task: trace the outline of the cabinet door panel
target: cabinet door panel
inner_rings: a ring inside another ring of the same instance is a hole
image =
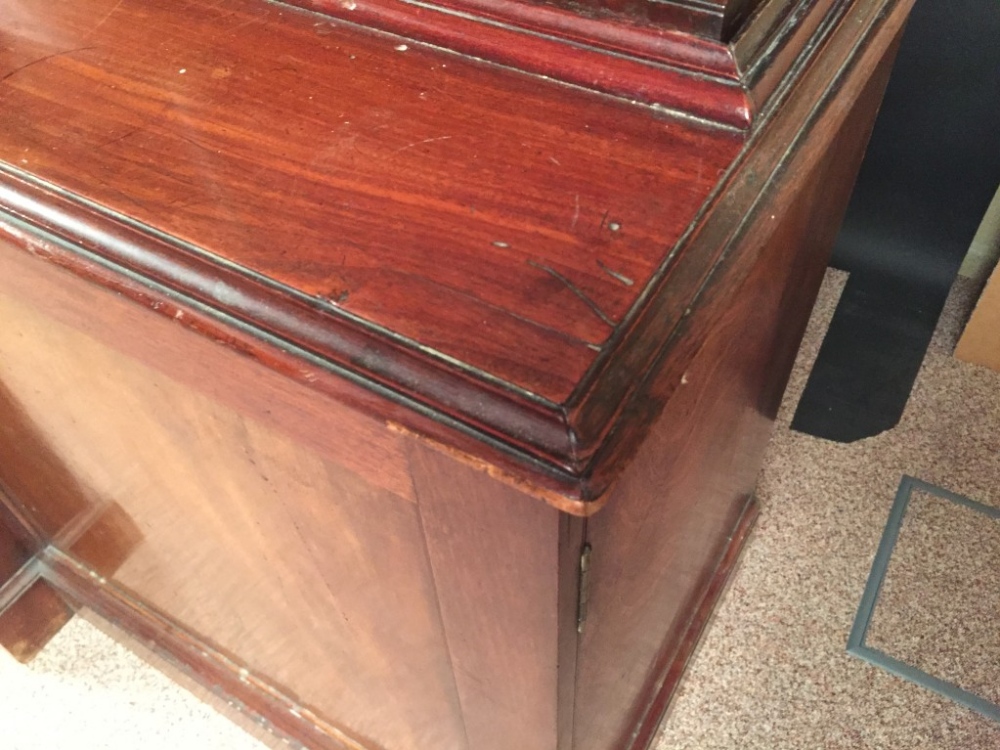
[[[0,409],[5,417],[0,454],[16,456],[15,446],[31,445],[34,465],[9,460],[0,467],[0,477],[57,546],[99,570],[106,570],[108,554],[117,557],[109,584],[122,587],[244,663],[249,671],[285,686],[302,701],[352,733],[387,748],[465,747],[449,661],[416,503],[406,482],[406,463],[395,436],[332,401],[280,376],[272,377],[258,364],[153,313],[12,248],[0,244]],[[122,542],[116,551],[87,537],[97,527],[109,538]],[[351,452],[361,445],[372,456],[357,458]],[[125,532],[108,537],[108,522]]]

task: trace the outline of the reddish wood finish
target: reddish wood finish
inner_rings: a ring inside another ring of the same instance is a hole
[[[0,264],[0,482],[45,582],[158,649],[205,684],[216,686],[276,730],[316,748],[503,750],[637,750],[649,741],[752,518],[752,481],[862,151],[909,0],[807,0],[764,3],[730,45],[503,0],[465,4],[468,14],[403,3],[321,5],[330,12],[495,60],[494,65],[263,0],[225,0],[178,9],[166,0],[0,0]],[[685,111],[672,113],[542,79],[549,66],[566,80],[621,94],[641,78]],[[739,5],[712,0],[699,9],[723,17]],[[740,107],[753,127],[718,127]]]
[[[632,434],[616,422],[631,388],[630,368],[642,370],[691,302],[726,243],[727,213],[713,212],[721,232],[681,253],[672,250],[740,146],[740,137],[651,117],[642,109],[609,103],[470,63],[412,49],[403,53],[340,28],[318,36],[312,17],[286,10],[277,31],[263,23],[278,6],[242,6],[226,16],[222,5],[191,11],[196,28],[238,29],[240,43],[275,54],[238,57],[237,41],[222,49],[231,68],[200,63],[195,36],[165,33],[175,18],[166,6],[142,4],[143,23],[161,29],[156,42],[134,38],[136,8],[125,1],[96,28],[86,3],[72,3],[64,12],[32,16],[22,4],[15,13],[22,30],[0,96],[14,116],[6,126],[0,157],[238,264],[224,267],[198,248],[156,238],[100,209],[54,193],[8,169],[0,178],[0,199],[20,216],[90,249],[118,267],[138,272],[197,303],[262,327],[282,344],[322,357],[324,367],[356,373],[409,402],[386,417],[427,434],[448,424],[479,439],[460,441],[463,450],[509,467],[491,448],[512,450],[522,459],[542,462],[540,483],[586,502],[601,497],[619,467],[610,459],[601,467],[592,457],[613,434]],[[829,29],[831,50],[813,84],[821,92],[858,38],[878,17],[878,6],[865,3]],[[750,206],[758,186],[742,176],[773,171],[786,141],[772,136],[757,150],[761,135],[751,139],[744,154],[765,153],[762,163],[727,172],[728,211]],[[131,285],[33,231],[18,241],[124,288]],[[364,149],[359,153],[354,135],[332,147],[329,122],[365,123],[376,112],[385,122],[363,131]],[[361,236],[376,215],[400,216],[372,241]],[[304,73],[324,84],[315,94],[295,94],[294,80]],[[78,90],[92,79],[93,91],[86,97],[39,96],[36,91]],[[76,123],[72,135],[35,126],[65,119]],[[783,118],[790,135],[811,106],[806,97],[796,117]],[[113,63],[110,51],[136,45],[126,64]],[[447,120],[423,98],[421,92],[448,103]],[[161,296],[149,300],[168,315],[179,309]],[[290,121],[295,96],[305,98],[303,115]],[[175,68],[156,53],[157,44],[170,46]],[[320,75],[323,65],[352,75]],[[273,101],[271,120],[256,104]],[[58,54],[53,39],[77,52]],[[185,163],[192,174],[162,169]],[[434,425],[418,419],[430,410]],[[503,187],[516,177],[518,191]]]
[[[147,301],[154,314],[139,314],[131,302],[96,285],[82,283],[67,271],[55,273],[41,260],[0,242],[0,296],[23,311],[32,310],[36,336],[47,327],[82,342],[91,340],[90,348],[119,351],[121,360],[129,360],[169,377],[183,391],[216,401],[235,412],[249,415],[332,461],[337,462],[374,485],[412,502],[412,484],[405,465],[403,439],[375,418],[361,414],[383,399],[341,380],[329,395],[317,391],[333,379],[314,363],[283,359],[271,347],[264,350],[273,370],[251,359],[245,338],[227,334],[221,326],[188,307],[182,307],[168,299]],[[0,454],[4,466],[25,469],[9,476],[21,498],[37,502],[50,516],[49,533],[68,522],[74,515],[65,513],[87,492],[78,477],[68,473],[5,386],[0,386],[0,430],[8,429]],[[10,363],[17,362],[18,331],[12,323],[6,331]],[[130,285],[128,291],[149,296],[149,292]],[[352,435],[351,441],[341,440],[338,434],[341,430]],[[65,373],[67,388],[72,387],[73,373]],[[73,268],[85,276],[89,266]],[[32,373],[24,371],[25,390]],[[252,381],[254,389],[238,387]],[[51,509],[44,498],[53,498]],[[58,362],[50,367],[60,373]]]
[[[317,35],[315,16],[289,9],[276,25],[277,5],[235,2],[190,7],[180,28],[173,4],[126,0],[95,29],[102,0],[66,1],[26,20],[7,57],[0,101],[12,115],[1,124],[0,158],[240,266],[244,281],[217,278],[217,263],[197,264],[190,249],[152,246],[133,236],[124,241],[140,245],[121,260],[138,267],[145,253],[174,256],[173,286],[201,287],[203,302],[238,307],[253,303],[255,320],[274,297],[287,300],[303,331],[281,333],[308,341],[310,328],[346,328],[359,342],[351,348],[327,335],[323,353],[392,380],[391,356],[426,359],[428,349],[464,364],[469,377],[479,372],[553,403],[564,400],[657,267],[665,250],[675,243],[741,144],[732,134],[681,127],[622,103],[596,103],[585,93],[550,86],[415,46],[397,52],[393,37],[369,37],[339,26]],[[367,352],[387,329],[411,344]],[[190,29],[211,29],[211,57]],[[32,206],[7,193],[5,203],[27,213]],[[114,231],[94,215],[92,236]],[[73,120],[70,139],[62,128],[38,125]],[[54,96],[86,86],[88,96]],[[631,287],[609,274],[602,266],[633,280]],[[521,341],[516,359],[506,343]],[[468,320],[483,321],[474,332],[463,323]],[[163,168],[174,163],[187,165],[185,172]],[[134,49],[126,64],[119,50]],[[149,38],[135,36],[139,23]]]
[[[787,377],[847,203],[891,66],[894,53],[880,60],[877,71],[849,76],[847,85],[862,88],[854,109],[829,117],[814,137],[827,139],[828,148],[800,148],[786,164],[784,180],[770,184],[743,232],[738,252],[726,256],[716,285],[703,297],[682,345],[696,351],[686,364],[684,355],[672,351],[671,361],[655,369],[639,408],[648,409],[665,400],[666,406],[632,465],[617,484],[606,509],[589,520],[588,539],[594,548],[591,599],[592,614],[581,642],[578,670],[578,750],[646,747],[653,729],[642,720],[645,712],[658,717],[666,707],[660,684],[679,657],[690,630],[690,619],[714,581],[719,562],[731,553],[732,540],[717,531],[740,528]],[[646,729],[633,737],[638,725]]]
[[[240,654],[249,673],[268,676],[322,715],[351,719],[351,730],[379,747],[462,747],[461,719],[413,491],[402,498],[372,483],[255,418],[285,405],[276,397],[237,412],[69,326],[55,322],[10,295],[0,294],[0,375],[53,453],[87,488],[63,517],[71,525],[114,502],[131,528],[141,529],[143,537],[113,578],[135,597],[165,612],[223,650]],[[2,273],[3,278],[33,279],[26,296],[53,304],[66,274],[35,277]],[[127,303],[97,289],[90,322],[112,327]],[[318,408],[299,431],[336,432],[329,409]],[[107,548],[76,544],[74,554],[99,553],[101,557],[81,559],[93,569],[106,564]],[[212,379],[211,359],[190,361],[201,382]],[[152,331],[133,321],[146,336],[168,322],[146,312]],[[197,344],[197,336],[174,323],[174,335]],[[0,268],[20,256],[0,247]],[[191,350],[167,348],[172,359],[191,354]],[[170,347],[172,336],[153,339],[159,347]],[[55,528],[50,535],[59,540],[68,532]]]
[[[766,110],[779,85],[794,77],[794,66],[807,60],[824,42],[832,28],[828,21],[851,6],[849,0],[758,0],[694,3],[670,0],[593,0],[589,2],[534,2],[530,0],[440,0],[417,4],[387,0],[290,0],[296,4],[343,20],[362,24],[583,87],[664,109],[682,112],[730,128],[749,130]]]
[[[453,667],[462,704],[469,747],[478,750],[550,750],[568,748],[572,734],[559,732],[561,726],[572,725],[573,669],[559,670],[561,638],[575,632],[577,573],[582,544],[582,520],[561,513],[520,492],[485,478],[482,472],[456,464],[450,457],[419,445],[413,451],[414,480]],[[575,639],[568,639],[575,652]]]
[[[0,612],[0,645],[21,662],[29,662],[73,616],[74,610],[66,601],[63,595],[45,580],[36,580],[9,606]]]
[[[19,534],[15,528],[13,521],[4,510],[10,500],[5,496],[0,504],[0,586],[9,581],[32,556],[32,551],[28,542],[24,537],[23,532]]]
[[[19,518],[29,518],[31,526],[24,529],[23,533],[32,535],[40,543],[51,538],[70,525],[86,511],[90,504],[88,491],[82,486],[80,478],[64,465],[55,454],[44,433],[38,428],[10,390],[8,382],[0,382],[0,464],[3,468],[0,486],[5,494],[16,499],[20,507]],[[9,283],[24,283],[28,280],[16,275],[5,276]],[[10,326],[12,321],[3,315],[4,327]]]
[[[763,0],[581,0],[577,3],[566,0],[557,0],[551,4],[577,13],[603,19],[619,18],[633,23],[675,29],[716,39],[728,40],[739,26]],[[454,1],[454,6],[463,7],[466,3]]]
[[[460,0],[414,5],[383,0],[291,0],[296,4],[348,22],[360,23],[409,38],[636,102],[646,103],[662,111],[684,112],[731,129],[746,130],[754,120],[753,102],[742,85],[739,62],[727,44],[699,39],[681,31],[640,24],[630,20],[582,15],[578,11],[516,0]]]
[[[689,661],[694,655],[703,632],[707,627],[717,604],[737,567],[740,554],[757,518],[760,509],[755,499],[751,497],[747,503],[726,550],[713,573],[710,582],[703,592],[700,600],[692,603],[691,614],[672,648],[662,650],[650,673],[654,678],[645,697],[650,699],[646,704],[633,707],[634,721],[630,739],[631,747],[638,749],[650,747],[656,733],[665,717],[674,692],[678,688]]]
[[[892,16],[885,16],[872,4],[861,3],[837,22],[839,31],[829,40],[825,55],[803,73],[800,89],[781,101],[781,107],[770,116],[765,130],[750,139],[736,167],[729,175],[710,212],[692,228],[685,250],[656,282],[646,307],[633,316],[630,328],[617,334],[630,343],[599,359],[568,404],[568,418],[589,441],[582,440],[578,451],[588,457],[580,494],[586,498],[600,498],[614,482],[643,441],[657,415],[675,391],[715,318],[699,311],[718,294],[726,305],[725,291],[739,279],[724,279],[727,258],[748,252],[743,248],[752,236],[749,222],[761,212],[762,191],[787,181],[789,158],[800,151],[808,153],[799,159],[816,159],[832,147],[832,134],[847,115],[886,48],[882,43],[897,34],[909,5],[897,6]],[[642,379],[631,376],[640,371],[664,384],[654,399],[644,390]],[[819,218],[837,223],[841,206],[828,200]],[[851,58],[859,29],[865,29],[865,40],[869,45],[865,54]],[[864,142],[865,130],[855,134]],[[763,225],[772,232],[769,218]]]
[[[73,609],[62,595],[48,583],[39,578],[39,570],[35,554],[43,543],[36,528],[29,524],[8,495],[0,490],[0,645],[21,662],[30,661],[49,641],[73,615]]]
[[[0,645],[22,662],[30,661],[74,614],[73,609],[62,595],[48,583],[40,579],[35,555],[45,543],[44,525],[64,515],[68,508],[59,506],[59,500],[69,499],[63,492],[68,486],[77,484],[60,467],[51,463],[51,456],[32,425],[12,402],[6,389],[0,382]],[[29,504],[25,507],[12,499],[14,491]],[[70,513],[76,499],[75,495],[69,503]]]

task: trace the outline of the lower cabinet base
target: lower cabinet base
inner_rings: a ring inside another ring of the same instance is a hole
[[[114,627],[132,649],[148,650],[170,672],[176,671],[194,681],[184,687],[202,686],[245,718],[244,728],[258,727],[279,742],[291,741],[314,750],[378,750],[378,746],[330,723],[276,685],[246,669],[237,657],[221,650],[107,580],[104,576],[50,545],[0,588],[11,599],[0,618],[0,644],[22,661],[29,662],[75,613],[68,600],[87,610]],[[759,511],[755,498],[750,498],[709,584],[688,621],[681,642],[654,667],[656,686],[652,701],[637,710],[635,727],[626,750],[643,750],[650,747],[683,674],[730,579]]]
[[[40,564],[30,551],[35,547],[31,535],[24,530],[20,519],[13,515],[6,504],[6,499],[0,503],[0,645],[21,662],[30,661],[73,616],[74,610],[51,585],[40,578]]]
[[[59,593],[47,582],[36,577],[36,563],[32,560],[0,589],[0,645],[21,662],[27,662],[34,658],[74,615],[74,610]],[[7,606],[2,606],[5,599]]]
[[[131,596],[71,557],[49,546],[38,555],[39,565],[45,581],[94,613],[150,648],[158,655],[250,717],[260,726],[316,750],[367,750],[377,747],[331,724],[266,679],[249,672],[236,657],[217,648],[156,610]]]
[[[759,503],[751,496],[711,579],[695,607],[677,646],[656,665],[657,685],[651,701],[642,709],[630,741],[622,750],[644,750],[651,746],[684,674],[711,619],[712,615],[736,568],[743,548],[759,515]]]

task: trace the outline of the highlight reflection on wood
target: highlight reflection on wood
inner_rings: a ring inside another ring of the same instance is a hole
[[[80,605],[157,651],[281,735],[322,750],[640,750],[648,746],[756,514],[753,487],[764,445],[888,76],[910,0],[795,0],[646,3],[543,6],[514,0],[442,0],[417,7],[385,1],[283,3],[237,0],[179,7],[164,0],[0,0],[0,378],[0,643],[27,658]]]
[[[147,532],[114,580],[227,650],[249,656],[248,668],[271,677],[326,714],[356,718],[355,729],[385,746],[448,746],[458,742],[459,728],[455,695],[414,501],[379,488],[279,433],[206,397],[70,328],[46,318],[7,295],[0,296],[0,377],[90,496],[119,504],[137,527]],[[363,720],[372,696],[380,696],[378,722]],[[322,414],[313,428],[330,428]],[[385,658],[407,653],[407,661]]]

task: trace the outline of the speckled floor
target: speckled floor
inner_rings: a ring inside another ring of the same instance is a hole
[[[0,648],[0,749],[9,750],[262,750],[266,748],[237,726],[81,617],[74,617],[27,667],[18,663]]]
[[[994,703],[1000,702],[1000,639],[997,632],[997,618],[1000,613],[1000,589],[995,582],[1000,565],[1000,520],[984,517],[983,513],[928,493],[913,492],[865,641],[869,646]]]
[[[846,641],[902,474],[908,474],[987,504],[1000,505],[1000,374],[953,360],[951,352],[970,302],[971,284],[960,280],[949,301],[900,425],[881,435],[851,444],[835,444],[786,429],[846,276],[829,271],[797,363],[758,488],[762,511],[759,523],[661,732],[657,750],[922,750],[994,750],[1000,746],[1000,725],[937,695],[846,654]],[[941,535],[928,532],[920,507],[903,528],[870,638],[903,659],[913,654],[934,663],[932,644],[919,645],[931,622],[941,626],[955,611],[988,594],[995,603],[996,572],[952,576],[951,585],[939,585],[943,570],[1000,554],[989,542],[995,523],[985,516],[975,520],[978,550],[955,548],[963,542],[957,529],[970,526],[960,509],[943,511],[950,520]],[[973,623],[967,634],[952,630],[944,648],[996,675],[999,646],[996,609],[987,623]],[[921,573],[934,584],[920,588],[923,616],[905,613],[907,587],[913,595],[913,574],[900,576],[899,562],[912,562],[917,555]],[[884,629],[877,621],[888,613],[892,622]],[[981,651],[984,632],[991,647]]]
[[[802,348],[759,485],[761,518],[656,743],[657,750],[897,750],[986,750],[1000,747],[1000,725],[846,654],[846,641],[901,475],[907,473],[987,504],[1000,506],[1000,374],[952,360],[950,353],[969,303],[970,284],[959,283],[949,302],[901,425],[888,433],[850,445],[835,444],[791,432],[786,427],[845,279],[841,273],[829,272]],[[111,749],[259,750],[265,746],[80,618],[73,620],[28,668],[0,653],[0,745],[4,750]],[[993,627],[997,619],[996,562],[1000,557],[1000,523],[917,497],[903,530],[869,639],[899,657],[922,660],[920,666],[993,696],[1000,684],[1000,642]]]

